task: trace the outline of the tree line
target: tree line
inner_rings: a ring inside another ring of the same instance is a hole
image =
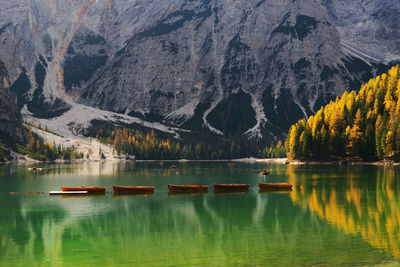
[[[3,133],[0,133],[0,140],[5,143],[7,148],[5,150],[1,144],[0,147],[0,162],[7,162],[11,159],[10,149],[17,152],[22,155],[26,155],[33,159],[41,161],[54,161],[58,159],[66,160],[70,160],[79,159],[84,157],[83,153],[77,152],[74,147],[65,147],[60,145],[56,145],[55,142],[51,143],[46,143],[43,139],[33,132],[31,128],[24,127],[24,141],[20,143],[7,136]]]
[[[56,145],[55,142],[51,143],[47,143],[41,138],[37,135],[33,133],[31,129],[28,129],[27,137],[28,142],[26,147],[19,147],[19,152],[22,152],[22,154],[26,154],[35,159],[43,161],[53,161],[57,159],[68,160],[79,159],[84,157],[83,153],[76,152],[74,147],[64,147],[60,145]]]
[[[258,157],[284,157],[286,152],[280,141],[275,145],[259,148],[259,146],[247,140],[239,139],[225,140],[219,137],[187,137],[179,139],[174,138],[170,138],[164,134],[155,132],[154,130],[148,131],[116,126],[102,122],[92,121],[92,127],[86,131],[89,136],[94,137],[104,144],[112,145],[116,154],[123,154],[135,155],[137,159],[227,159],[247,157],[251,156]]]
[[[353,91],[344,93],[341,98],[338,97],[327,105],[316,112],[315,116],[310,116],[308,120],[304,119],[300,120],[290,128],[285,143],[287,154],[290,159],[310,160],[314,159],[335,160],[345,159],[369,161],[382,160],[389,160],[400,161],[400,70],[398,65],[383,74],[362,85],[358,93]]]

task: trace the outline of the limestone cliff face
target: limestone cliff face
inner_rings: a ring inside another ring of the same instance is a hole
[[[12,1],[0,0],[0,40],[3,44],[0,55],[10,70],[14,89],[19,97],[19,106],[39,117],[55,117],[67,110],[75,101],[100,108],[153,120],[163,121],[192,129],[204,129],[229,136],[242,135],[253,137],[282,138],[291,124],[300,118],[309,116],[322,105],[349,89],[357,89],[361,84],[399,58],[399,31],[398,24],[399,2],[386,0],[356,1],[332,0],[247,0],[218,1],[214,0],[83,0],[51,0]]]
[[[10,137],[18,141],[23,141],[24,136],[23,132],[21,116],[18,108],[15,95],[11,92],[9,88],[10,84],[7,71],[2,61],[0,61],[0,131]]]

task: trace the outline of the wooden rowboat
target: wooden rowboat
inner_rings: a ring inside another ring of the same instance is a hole
[[[207,192],[208,188],[208,186],[204,185],[175,185],[169,184],[168,187],[170,192]]]
[[[249,190],[249,184],[213,184],[214,190],[229,191],[238,191]]]
[[[93,192],[105,192],[106,188],[106,187],[89,186],[85,186],[69,187],[61,186],[62,191],[87,191],[88,193]]]
[[[153,186],[121,186],[113,185],[113,191],[116,192],[122,193],[127,192],[131,193],[138,192],[138,193],[145,192],[153,192],[155,187]]]
[[[277,189],[292,189],[292,186],[294,185],[287,183],[259,183],[259,188],[260,190]]]

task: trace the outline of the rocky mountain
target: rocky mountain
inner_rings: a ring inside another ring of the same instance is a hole
[[[0,138],[4,137],[3,134],[4,134],[18,141],[23,141],[24,135],[21,116],[17,106],[16,96],[10,91],[10,84],[7,70],[4,65],[4,63],[0,60],[0,130],[1,134],[2,134]]]
[[[155,121],[193,130],[204,130],[227,136],[244,136],[274,140],[282,138],[291,124],[300,118],[308,116],[347,89],[358,89],[360,85],[400,59],[399,19],[400,3],[396,0],[295,0],[118,0],[0,0],[0,57],[9,69],[14,91],[18,94],[18,104],[26,116],[52,122],[67,112],[77,103],[150,121]]]

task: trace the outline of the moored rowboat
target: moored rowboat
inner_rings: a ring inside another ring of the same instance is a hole
[[[89,186],[85,186],[69,187],[61,186],[62,191],[86,191],[90,193],[91,192],[105,192],[106,188],[106,187]]]
[[[170,192],[207,192],[208,188],[208,186],[206,185],[175,185],[169,184],[168,187]]]
[[[228,190],[248,190],[250,185],[248,184],[213,184],[214,190],[223,190],[227,191]]]
[[[113,185],[113,191],[116,192],[132,192],[130,193],[139,192],[153,192],[154,190],[154,186],[121,186]]]
[[[259,183],[259,188],[260,190],[269,189],[292,189],[292,186],[294,185],[287,183]]]

